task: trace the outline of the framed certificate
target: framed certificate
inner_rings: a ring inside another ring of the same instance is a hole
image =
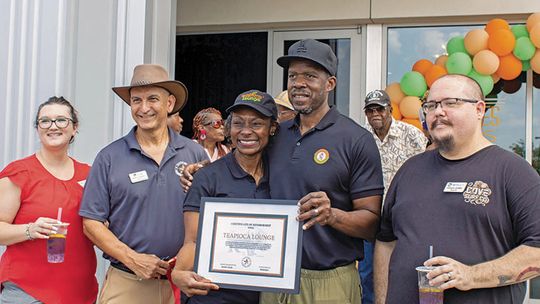
[[[299,293],[299,288],[302,240],[302,231],[301,224],[296,219],[298,207],[297,201],[289,200],[213,198],[203,197],[201,201],[197,246],[194,269],[198,274],[225,288],[261,291]]]

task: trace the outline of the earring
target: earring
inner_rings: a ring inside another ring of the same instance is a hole
[[[207,136],[206,132],[207,131],[203,129],[201,130],[200,131],[199,139],[201,140],[205,140]]]

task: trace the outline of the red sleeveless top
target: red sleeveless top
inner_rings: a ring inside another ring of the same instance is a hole
[[[0,282],[9,281],[17,285],[27,293],[42,302],[58,304],[69,303],[94,303],[97,297],[98,285],[95,275],[96,267],[96,256],[91,241],[83,234],[82,219],[78,214],[84,183],[90,169],[88,165],[80,163],[74,160],[74,175],[72,179],[65,181],[57,179],[44,168],[34,154],[26,158],[12,162],[0,174],[0,178],[8,177],[21,191],[20,199],[21,204],[12,224],[25,224],[36,221],[40,217],[56,218],[59,206],[63,208],[62,215],[62,222],[69,223],[66,245],[64,262],[56,264],[47,262],[46,240],[42,239],[22,242],[7,246],[6,250],[0,259]]]

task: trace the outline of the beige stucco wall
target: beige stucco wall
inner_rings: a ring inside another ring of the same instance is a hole
[[[486,21],[496,16],[500,16],[509,20],[524,20],[531,12],[540,12],[540,0],[403,0],[302,0],[296,1],[278,0],[178,0],[177,11],[177,32],[192,32],[246,30],[265,30],[277,28],[312,27],[322,27],[376,23],[452,22]]]
[[[502,17],[508,19],[523,20],[527,16],[534,12],[540,12],[540,0],[436,0],[418,0],[410,1],[388,0],[371,0],[371,19],[375,22],[379,23],[398,22],[433,21],[453,21],[488,20],[494,17]]]
[[[370,0],[305,0],[301,1],[277,0],[178,0],[177,11],[177,28],[178,32],[237,29],[265,29],[292,26],[317,26],[351,24],[359,24],[369,22]]]

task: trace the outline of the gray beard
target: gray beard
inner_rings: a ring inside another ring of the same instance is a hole
[[[439,151],[443,152],[449,152],[453,150],[455,146],[455,141],[453,137],[449,135],[450,136],[446,136],[440,139],[433,138],[433,142],[436,144]]]

